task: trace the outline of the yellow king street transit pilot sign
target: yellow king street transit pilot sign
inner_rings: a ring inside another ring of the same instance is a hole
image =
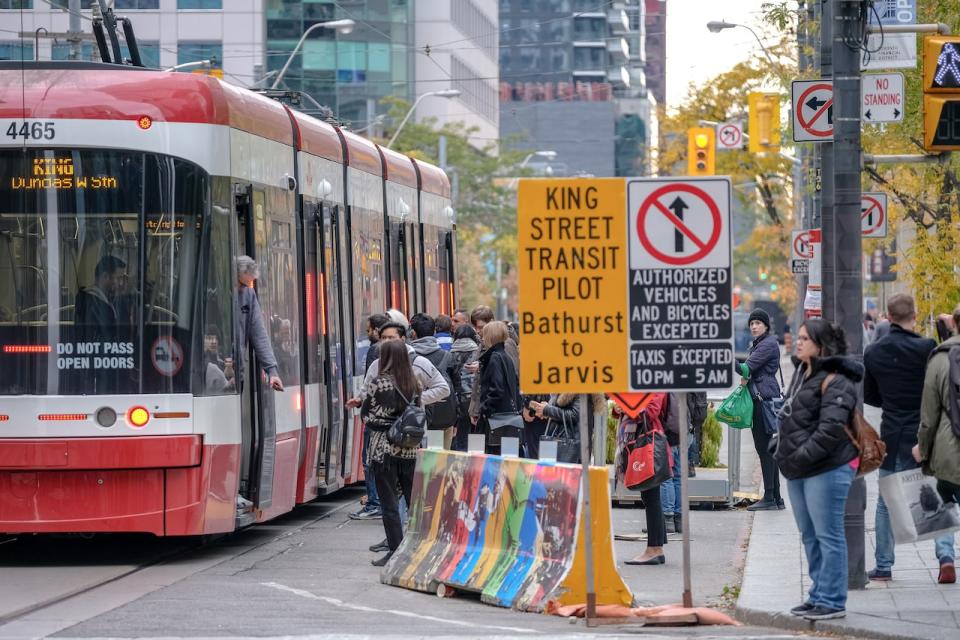
[[[518,223],[520,320],[523,350],[520,368],[521,389],[526,393],[555,393],[559,391],[598,392],[629,389],[626,347],[628,330],[627,291],[627,255],[625,185],[624,179],[522,179],[519,184],[518,203]]]

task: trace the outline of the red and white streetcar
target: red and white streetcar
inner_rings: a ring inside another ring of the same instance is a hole
[[[363,376],[367,315],[391,307],[434,314],[453,312],[455,283],[455,227],[448,179],[439,168],[403,156],[262,96],[204,75],[169,73],[107,64],[26,62],[0,65],[0,533],[87,532],[148,532],[160,536],[217,534],[288,512],[296,505],[360,479],[361,430],[345,402]],[[286,391],[272,392],[247,345],[238,344],[236,255],[251,255],[261,266],[256,288]],[[237,514],[238,495],[254,504]]]

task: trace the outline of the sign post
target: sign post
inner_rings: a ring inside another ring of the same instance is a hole
[[[627,388],[627,364],[624,354],[627,339],[626,258],[625,192],[623,179],[568,180],[520,179],[518,197],[519,300],[531,306],[520,308],[521,328],[526,356],[521,360],[520,387],[526,393],[574,392],[580,394],[580,439],[582,472],[581,487],[586,558],[586,624],[592,627],[596,619],[596,591],[594,582],[588,446],[590,414],[585,394]]]

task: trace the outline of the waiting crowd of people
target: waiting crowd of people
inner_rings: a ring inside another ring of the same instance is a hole
[[[960,308],[937,320],[941,345],[918,334],[915,304],[911,295],[899,294],[889,298],[885,322],[876,328],[864,353],[863,365],[849,354],[844,330],[819,318],[808,319],[799,327],[794,357],[795,373],[783,392],[776,379],[781,357],[766,313],[758,308],[748,318],[753,339],[748,359],[737,368],[754,401],[753,436],[762,469],[763,499],[748,508],[755,511],[784,509],[779,476],[786,477],[789,499],[808,560],[811,585],[806,600],[790,612],[815,621],[844,617],[847,596],[848,566],[844,516],[848,492],[864,460],[856,431],[859,384],[863,382],[863,402],[882,409],[880,436],[887,450],[878,471],[881,478],[897,472],[922,467],[924,473],[935,476],[940,501],[947,506],[960,501],[960,408],[957,385],[960,373]],[[871,581],[890,581],[893,574],[895,543],[887,507],[881,495],[876,508],[875,567],[867,574]],[[956,581],[953,533],[935,539],[934,550],[940,565],[938,581],[945,585]]]

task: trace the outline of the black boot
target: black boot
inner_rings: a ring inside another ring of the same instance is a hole
[[[682,513],[675,513],[673,517],[674,526],[676,533],[683,533],[682,524]]]

